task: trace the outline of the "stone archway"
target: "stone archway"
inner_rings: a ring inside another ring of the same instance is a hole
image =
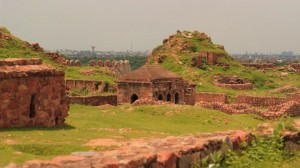
[[[131,97],[131,104],[135,102],[137,99],[138,101],[138,96],[135,94],[134,93]]]
[[[177,92],[175,95],[175,104],[179,104],[179,94]]]
[[[161,94],[158,96],[158,100],[163,101],[163,96]]]
[[[167,96],[167,101],[170,102],[171,100],[171,96],[170,92]]]

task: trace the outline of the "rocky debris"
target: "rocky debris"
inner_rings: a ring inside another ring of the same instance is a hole
[[[248,131],[236,130],[238,131],[230,131],[210,133],[189,135],[176,137],[172,136],[164,138],[150,139],[136,139],[127,143],[126,145],[123,145],[118,148],[99,152],[74,152],[73,155],[56,157],[50,161],[39,161],[41,160],[28,161],[22,165],[9,164],[13,168],[24,168],[31,167],[40,168],[44,167],[51,168],[57,168],[62,167],[66,168],[81,167],[130,167],[134,168],[141,167],[160,167],[173,168],[178,166],[183,167],[190,167],[190,163],[193,162],[200,164],[200,160],[214,152],[220,150],[226,146],[230,149],[241,149],[242,147],[241,143],[246,141],[247,143],[251,137]]]
[[[274,119],[279,118],[284,115],[296,116],[300,116],[300,102],[292,101],[290,101],[285,103],[269,108],[271,109],[265,110],[260,110],[253,107],[247,104],[227,104],[216,102],[199,102],[195,105],[198,105],[202,107],[217,110],[219,110],[228,114],[257,114],[265,118],[270,119]]]
[[[90,60],[89,62],[89,66],[96,66],[97,65],[95,60]]]
[[[132,105],[134,106],[149,105],[160,105],[171,104],[170,102],[157,100],[142,99],[139,99],[135,101]]]
[[[239,90],[244,90],[253,88],[253,84],[249,81],[245,79],[236,77],[237,76],[235,76],[217,75],[213,77],[213,81],[214,85],[221,87],[229,88]]]
[[[66,65],[66,63],[67,59],[62,55],[58,54],[60,53],[54,52],[49,52],[44,54],[49,57],[51,61],[52,61],[58,64],[62,65]]]
[[[300,90],[300,88],[295,87],[290,85],[286,85],[286,86],[281,87],[270,91],[270,93],[284,93],[299,92]]]
[[[32,45],[32,49],[37,52],[44,52],[44,49],[38,45],[40,44],[38,43],[33,43]]]

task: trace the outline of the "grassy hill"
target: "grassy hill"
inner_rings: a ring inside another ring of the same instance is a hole
[[[211,92],[223,92],[233,96],[239,94],[270,95],[268,90],[288,85],[292,85],[300,87],[300,76],[290,72],[288,77],[284,78],[279,77],[281,72],[274,70],[257,70],[253,68],[247,68],[242,66],[239,62],[235,60],[225,51],[223,46],[215,44],[212,42],[211,38],[204,34],[196,31],[194,32],[182,31],[184,32],[177,31],[177,33],[164,40],[162,45],[155,48],[147,61],[148,64],[157,64],[157,60],[161,57],[163,60],[160,64],[164,67],[182,76],[187,80],[193,81],[197,84],[196,91]],[[240,91],[229,89],[221,88],[213,85],[212,78],[215,74],[235,75],[249,80],[254,83],[254,88],[250,90]],[[198,56],[200,51],[210,51],[223,54],[225,57],[218,60],[219,63],[230,65],[229,68],[221,66],[210,66],[206,64],[199,68],[191,66],[192,61]]]
[[[65,72],[65,78],[79,79],[100,80],[110,83],[114,83],[115,79],[112,75],[108,68],[102,67],[90,67],[86,66],[78,67],[69,67],[60,65],[50,60],[49,56],[45,52],[43,49],[38,47],[36,49],[33,45],[14,36],[4,27],[0,27],[0,59],[11,58],[41,58],[45,64],[51,65],[56,68],[63,69]]]

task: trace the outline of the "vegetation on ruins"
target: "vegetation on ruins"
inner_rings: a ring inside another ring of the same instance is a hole
[[[300,87],[300,76],[295,74],[294,72],[289,72],[287,77],[280,77],[281,72],[275,69],[269,70],[259,70],[242,66],[242,64],[233,59],[220,45],[213,44],[210,38],[206,35],[197,31],[193,32],[184,31],[182,32],[178,31],[176,34],[172,35],[167,39],[165,39],[163,44],[155,48],[147,61],[148,64],[156,64],[158,59],[163,67],[176,73],[188,80],[192,81],[197,84],[196,91],[205,92],[219,92],[226,93],[230,96],[233,96],[243,94],[278,96],[282,96],[285,94],[273,94],[269,93],[269,90],[291,84],[297,87]],[[212,77],[219,74],[231,76],[235,76],[246,79],[254,83],[254,88],[247,90],[236,90],[214,86]],[[208,65],[204,60],[201,67],[199,68],[191,66],[192,61],[198,56],[200,51],[212,51],[212,52],[224,54],[226,57],[219,58],[218,61],[221,65]]]
[[[230,149],[226,149],[221,151],[216,151],[201,160],[201,166],[196,163],[191,163],[191,167],[196,168],[202,167],[206,167],[210,166],[215,168],[222,167],[242,167],[240,168],[249,167],[249,168],[256,167],[299,167],[299,159],[300,155],[299,151],[296,151],[286,147],[285,148],[283,142],[283,138],[281,135],[282,131],[286,128],[284,122],[280,122],[274,129],[273,135],[269,137],[257,136],[248,144],[244,143],[243,147],[239,150],[234,151]]]

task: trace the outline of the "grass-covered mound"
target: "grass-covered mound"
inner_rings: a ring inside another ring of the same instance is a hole
[[[300,76],[292,72],[286,78],[279,77],[281,72],[276,70],[257,70],[253,68],[248,68],[243,66],[226,52],[223,46],[215,44],[211,41],[211,38],[204,34],[196,31],[194,32],[183,31],[183,32],[178,31],[177,33],[164,40],[162,45],[155,48],[147,61],[148,64],[156,64],[159,62],[164,67],[180,75],[186,79],[194,82],[197,84],[196,91],[211,92],[220,92],[227,93],[230,95],[244,94],[261,95],[275,95],[277,94],[270,94],[269,90],[287,85],[293,85],[300,88]],[[254,83],[254,88],[249,90],[242,90],[238,91],[236,90],[223,88],[213,85],[212,77],[218,74],[222,74],[232,76],[236,76],[240,78],[244,78]],[[200,67],[194,67],[191,65],[193,61],[198,56],[201,51],[209,51],[226,56],[224,57],[219,57],[218,62],[222,65],[229,65],[227,66],[209,65],[205,63]],[[283,94],[278,94],[278,95],[283,96]]]
[[[56,68],[63,69],[65,72],[65,77],[73,79],[96,80],[101,80],[108,83],[114,83],[115,79],[110,71],[105,67],[90,67],[86,66],[78,67],[69,67],[61,65],[51,61],[49,57],[43,49],[37,45],[33,45],[14,36],[4,27],[0,27],[0,59],[11,58],[41,58],[45,64],[51,65]]]
[[[132,138],[152,137],[154,138],[198,132],[210,132],[237,129],[250,129],[256,127],[259,123],[267,121],[254,114],[240,115],[230,115],[213,110],[205,109],[199,107],[178,105],[132,106],[128,104],[122,106],[106,108],[102,107],[96,107],[80,105],[71,105],[69,117],[66,120],[67,126],[54,128],[24,128],[4,129],[0,131],[0,168],[10,162],[20,163],[27,160],[38,159],[49,159],[61,155],[66,155],[77,151],[100,150],[105,148],[100,146],[92,147],[82,146],[91,140],[107,138],[125,141]]]

